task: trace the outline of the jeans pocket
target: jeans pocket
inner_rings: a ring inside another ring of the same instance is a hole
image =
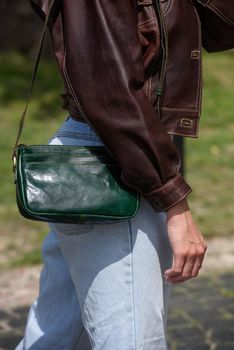
[[[74,223],[76,224],[62,223],[50,223],[49,226],[54,230],[59,233],[61,233],[65,235],[76,235],[85,233],[89,233],[93,230],[94,224],[88,223],[84,224]]]

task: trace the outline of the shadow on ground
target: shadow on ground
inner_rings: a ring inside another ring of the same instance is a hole
[[[13,350],[18,343],[22,336],[24,329],[25,324],[27,317],[29,307],[27,306],[23,306],[25,307],[20,307],[9,310],[11,311],[6,312],[1,310],[0,313],[1,324],[0,333],[0,350]]]
[[[210,276],[203,276],[180,285],[174,286],[170,307],[168,325],[168,341],[170,350],[234,350],[234,273],[227,273],[223,274],[213,274]],[[0,350],[13,350],[22,336],[29,306],[13,308],[8,311],[0,311],[1,322],[0,337]]]

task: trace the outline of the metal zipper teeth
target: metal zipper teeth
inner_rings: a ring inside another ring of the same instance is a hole
[[[117,167],[119,168],[117,164],[109,163],[92,162],[88,163],[78,163],[72,162],[68,160],[65,162],[56,162],[50,161],[45,162],[47,164],[52,164],[60,166],[58,165],[63,164],[71,164],[75,166],[84,166],[101,167],[107,166],[112,167]],[[44,163],[42,162],[38,161],[34,160],[36,161],[31,161],[30,164],[39,164]],[[23,162],[22,163],[23,165]]]
[[[84,164],[84,162],[90,163],[94,163],[102,165],[107,164],[111,164],[116,165],[116,164],[107,159],[104,159],[98,160],[95,158],[79,158],[79,157],[72,159],[68,159],[65,157],[59,157],[61,158],[57,160],[58,163],[64,162],[63,163],[74,163]],[[32,160],[26,158],[26,160],[30,162],[30,164],[33,163],[49,163],[53,162],[55,163],[57,162],[52,158],[50,157],[46,159],[42,159],[38,158],[36,160],[34,156]]]
[[[26,158],[34,158],[36,157],[37,159],[44,158],[55,158],[56,156],[60,156],[60,158],[69,159],[67,155],[64,155],[64,153],[58,154],[51,154],[45,153],[47,154],[24,154],[23,157]],[[70,155],[70,158],[74,159],[93,160],[104,160],[113,161],[113,159],[109,157],[101,156],[92,156],[94,155],[83,156],[77,155],[73,154],[75,155]]]
[[[74,146],[69,146],[63,145],[62,147],[72,151],[68,154],[71,156],[82,158],[93,158],[97,157],[103,159],[101,158],[112,160],[114,159],[105,151],[107,150],[100,149],[94,145],[93,148],[80,148],[76,150],[74,150]],[[65,156],[63,152],[59,151],[61,146],[53,145],[49,146],[45,145],[41,145],[37,146],[33,145],[28,147],[32,149],[37,151],[39,152],[33,153],[27,152],[23,152],[23,156],[32,157],[39,156],[37,157],[44,156],[56,156],[58,155]],[[48,146],[51,150],[51,151],[40,153],[43,149],[47,148]],[[92,153],[93,151],[94,155]]]
[[[90,149],[93,150],[101,150],[99,151],[103,152],[103,146],[82,146],[66,145],[62,145],[63,148],[69,148],[74,149],[74,147],[76,147],[78,148],[77,151],[86,151]],[[61,145],[45,145],[47,144],[41,145],[28,145],[22,144],[22,146],[26,146],[26,148],[40,149],[48,148],[48,147],[52,149],[57,149],[61,148]]]
[[[61,153],[33,153],[35,154],[29,153],[27,155],[27,153],[22,156],[25,158],[55,158],[58,156],[60,156],[60,158],[68,159],[70,157],[70,158],[79,159],[102,159],[110,161],[113,160],[112,158],[107,156],[107,157],[99,155],[91,155],[93,154],[88,155],[70,154],[68,158],[68,156],[67,154]]]

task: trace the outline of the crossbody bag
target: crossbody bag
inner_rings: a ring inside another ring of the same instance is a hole
[[[52,0],[46,17],[37,53],[30,86],[24,110],[21,117],[19,129],[12,156],[15,179],[17,205],[20,213],[28,219],[50,222],[67,223],[83,223],[114,222],[134,217],[139,209],[140,197],[139,193],[125,185],[121,179],[121,170],[104,146],[77,146],[55,145],[25,145],[20,142],[23,127],[39,64],[45,34],[50,14],[55,0]]]

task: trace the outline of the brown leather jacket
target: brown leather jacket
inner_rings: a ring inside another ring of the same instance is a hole
[[[202,43],[199,17],[191,0],[161,0],[163,14],[155,0],[118,0],[112,1],[90,0],[57,0],[50,23],[50,30],[55,54],[60,71],[63,77],[66,91],[66,104],[74,118],[86,120],[96,131],[110,153],[122,169],[122,180],[129,186],[138,190],[150,203],[156,211],[166,210],[187,196],[191,189],[179,172],[180,164],[180,156],[168,133],[197,138],[201,103],[202,76],[201,71],[201,47]],[[43,18],[47,12],[49,0],[31,0],[32,5],[39,16]],[[166,61],[166,69],[162,70]]]

